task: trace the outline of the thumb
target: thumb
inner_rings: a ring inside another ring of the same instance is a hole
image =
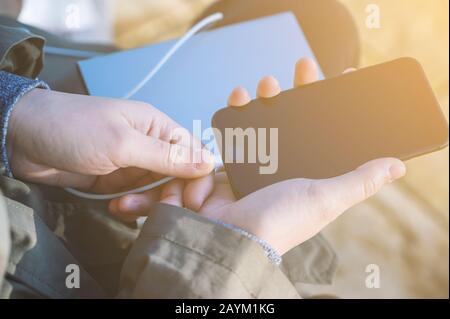
[[[195,178],[207,175],[214,169],[214,156],[207,150],[198,145],[192,145],[190,146],[170,143],[156,138],[135,132],[128,140],[125,147],[125,151],[121,150],[119,156],[121,159],[121,167],[135,167],[161,174],[181,178]]]
[[[384,158],[371,161],[363,165],[351,172],[341,176],[329,179],[318,181],[318,186],[321,194],[325,194],[325,197],[328,202],[326,206],[330,207],[330,213],[334,215],[329,217],[333,220],[346,210],[376,194],[383,186],[396,180],[404,176],[406,172],[406,168],[403,162],[397,159],[391,158]]]

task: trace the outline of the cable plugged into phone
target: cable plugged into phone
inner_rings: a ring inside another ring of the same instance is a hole
[[[144,78],[134,87],[127,92],[123,97],[123,99],[130,99],[138,93],[160,70],[183,45],[196,34],[209,27],[215,23],[223,19],[223,14],[219,12],[220,13],[215,13],[205,18],[196,24],[182,37],[172,46],[154,68],[152,68]],[[133,189],[128,191],[110,194],[97,194],[84,192],[71,188],[65,188],[66,191],[71,194],[78,197],[93,200],[111,200],[125,195],[141,193],[158,187],[169,182],[175,178],[170,176],[141,187]],[[216,166],[216,170],[222,166],[220,165]]]

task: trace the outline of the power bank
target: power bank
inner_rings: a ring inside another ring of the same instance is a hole
[[[385,157],[394,157],[405,160],[440,149],[448,145],[448,124],[423,70],[419,63],[411,58],[403,58],[286,91],[271,99],[258,99],[241,108],[227,108],[217,111],[212,120],[225,168],[235,195],[239,198],[266,186],[286,179],[301,178],[322,179],[344,174],[373,159]]]

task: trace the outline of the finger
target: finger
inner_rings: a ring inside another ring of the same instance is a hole
[[[146,192],[138,194],[131,194],[123,196],[117,199],[117,210],[119,214],[125,214],[139,216],[145,216],[148,212],[153,204],[159,200],[160,195],[160,191],[156,190],[151,190]]]
[[[259,83],[257,89],[257,97],[260,98],[269,98],[273,97],[277,95],[281,92],[281,89],[278,80],[272,76],[267,76],[262,79]]]
[[[187,147],[177,144],[172,144],[137,132],[133,132],[122,148],[118,146],[117,153],[117,158],[119,158],[119,165],[122,167],[135,167],[155,172],[160,174],[182,178],[197,178],[209,174],[214,168],[214,164],[215,158],[210,152],[203,148],[197,149]]]
[[[406,172],[406,168],[403,162],[397,159],[390,158],[376,160],[369,162],[353,171],[344,175],[334,178],[326,180],[317,181],[315,190],[312,193],[325,195],[319,200],[325,200],[324,207],[329,207],[331,212],[335,212],[336,216],[331,216],[331,221],[341,213],[353,206],[363,201],[376,194],[383,186],[396,180],[404,176]]]
[[[131,186],[129,185],[134,185],[141,179],[145,176],[148,176],[149,171],[136,168],[128,168],[124,169],[119,169],[109,174],[97,179],[94,185],[89,190],[99,193],[106,193],[117,192],[125,190]]]
[[[170,143],[171,144],[175,144],[189,148],[191,148],[194,150],[198,150],[202,148],[203,146],[200,140],[201,139],[196,138],[186,129],[180,126],[177,126],[169,130],[169,137],[166,141]],[[150,135],[152,134],[147,134]]]
[[[207,176],[194,180],[188,182],[184,190],[183,199],[184,204],[186,208],[193,210],[193,211],[198,212],[214,189],[214,175],[212,174],[207,175]]]
[[[163,189],[161,194],[161,198],[160,202],[163,203],[180,207],[183,207],[183,195],[184,181],[179,179],[177,179],[168,183]]]
[[[297,87],[314,82],[318,80],[318,67],[316,63],[313,59],[309,58],[301,58],[297,63],[295,68],[294,87]]]
[[[245,88],[241,87],[236,87],[232,92],[228,99],[228,106],[235,107],[239,107],[244,106],[250,102],[251,98],[248,92]]]
[[[131,214],[121,213],[118,208],[118,199],[113,199],[115,200],[110,201],[108,209],[110,213],[122,221],[122,222],[129,223],[136,221],[138,218],[138,216],[133,214]]]
[[[136,112],[138,119],[134,121],[140,122],[138,121],[144,122],[140,124],[145,128],[136,129],[141,132],[146,132],[146,135],[156,137],[166,142],[174,144],[179,144],[186,147],[192,147],[197,145],[201,145],[200,141],[196,138],[186,129],[181,126],[166,114],[152,107],[145,105],[142,109],[142,104],[138,104],[139,108],[132,110]],[[157,119],[157,125],[152,125],[148,128],[149,119]],[[137,123],[132,126],[137,128]],[[136,116],[134,112],[132,118]]]

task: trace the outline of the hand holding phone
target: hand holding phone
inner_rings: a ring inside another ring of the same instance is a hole
[[[405,173],[405,166],[401,161],[391,158],[386,158],[372,161],[344,175],[330,179],[316,180],[300,178],[288,180],[265,187],[238,200],[234,196],[225,172],[215,172],[214,177],[214,187],[203,202],[198,195],[190,186],[187,191],[183,191],[183,181],[174,180],[164,188],[162,194],[162,202],[173,205],[184,206],[205,217],[241,228],[265,241],[281,255],[312,237],[349,208],[373,195],[386,184],[402,177]],[[317,68],[311,59],[302,59],[296,64],[294,85],[299,86],[316,81]],[[273,98],[281,92],[277,79],[270,77],[265,77],[258,83],[257,96],[263,99]],[[234,107],[244,106],[250,102],[249,93],[240,86],[234,90],[229,98],[229,106]],[[145,194],[135,196],[145,197]],[[186,203],[186,197],[191,199]]]
[[[283,181],[260,189],[236,201],[225,172],[216,173],[214,177],[216,186],[198,211],[200,215],[236,226],[249,232],[264,240],[281,255],[312,237],[349,208],[373,195],[385,185],[404,176],[405,172],[405,166],[401,161],[391,158],[385,158],[372,161],[344,175],[329,179],[321,180],[315,180],[300,178]],[[294,82],[296,87],[317,81],[317,67],[311,59],[302,59],[296,64]],[[268,99],[278,95],[281,90],[277,80],[270,76],[262,79],[259,83],[257,89],[257,96],[262,99]],[[243,87],[238,87],[231,94],[228,103],[230,107],[245,107],[250,101],[250,95]]]
[[[273,183],[293,178],[323,179],[344,174],[373,159],[384,157],[394,157],[404,160],[440,149],[448,144],[448,125],[421,67],[414,59],[403,58],[394,61],[356,71],[334,78],[314,83],[285,92],[271,99],[259,99],[242,108],[229,108],[218,111],[213,118],[213,126],[218,128],[221,136],[216,136],[222,145],[222,155],[227,173],[235,194],[239,198]],[[270,150],[275,150],[277,166],[273,174],[263,174],[260,169],[268,166],[267,159]],[[230,134],[238,132],[237,128],[241,130],[246,145],[233,145],[227,148],[226,142],[231,140]],[[269,138],[271,130],[278,133],[277,139]],[[277,147],[273,147],[272,142],[277,143]],[[247,146],[256,145],[255,149]]]

